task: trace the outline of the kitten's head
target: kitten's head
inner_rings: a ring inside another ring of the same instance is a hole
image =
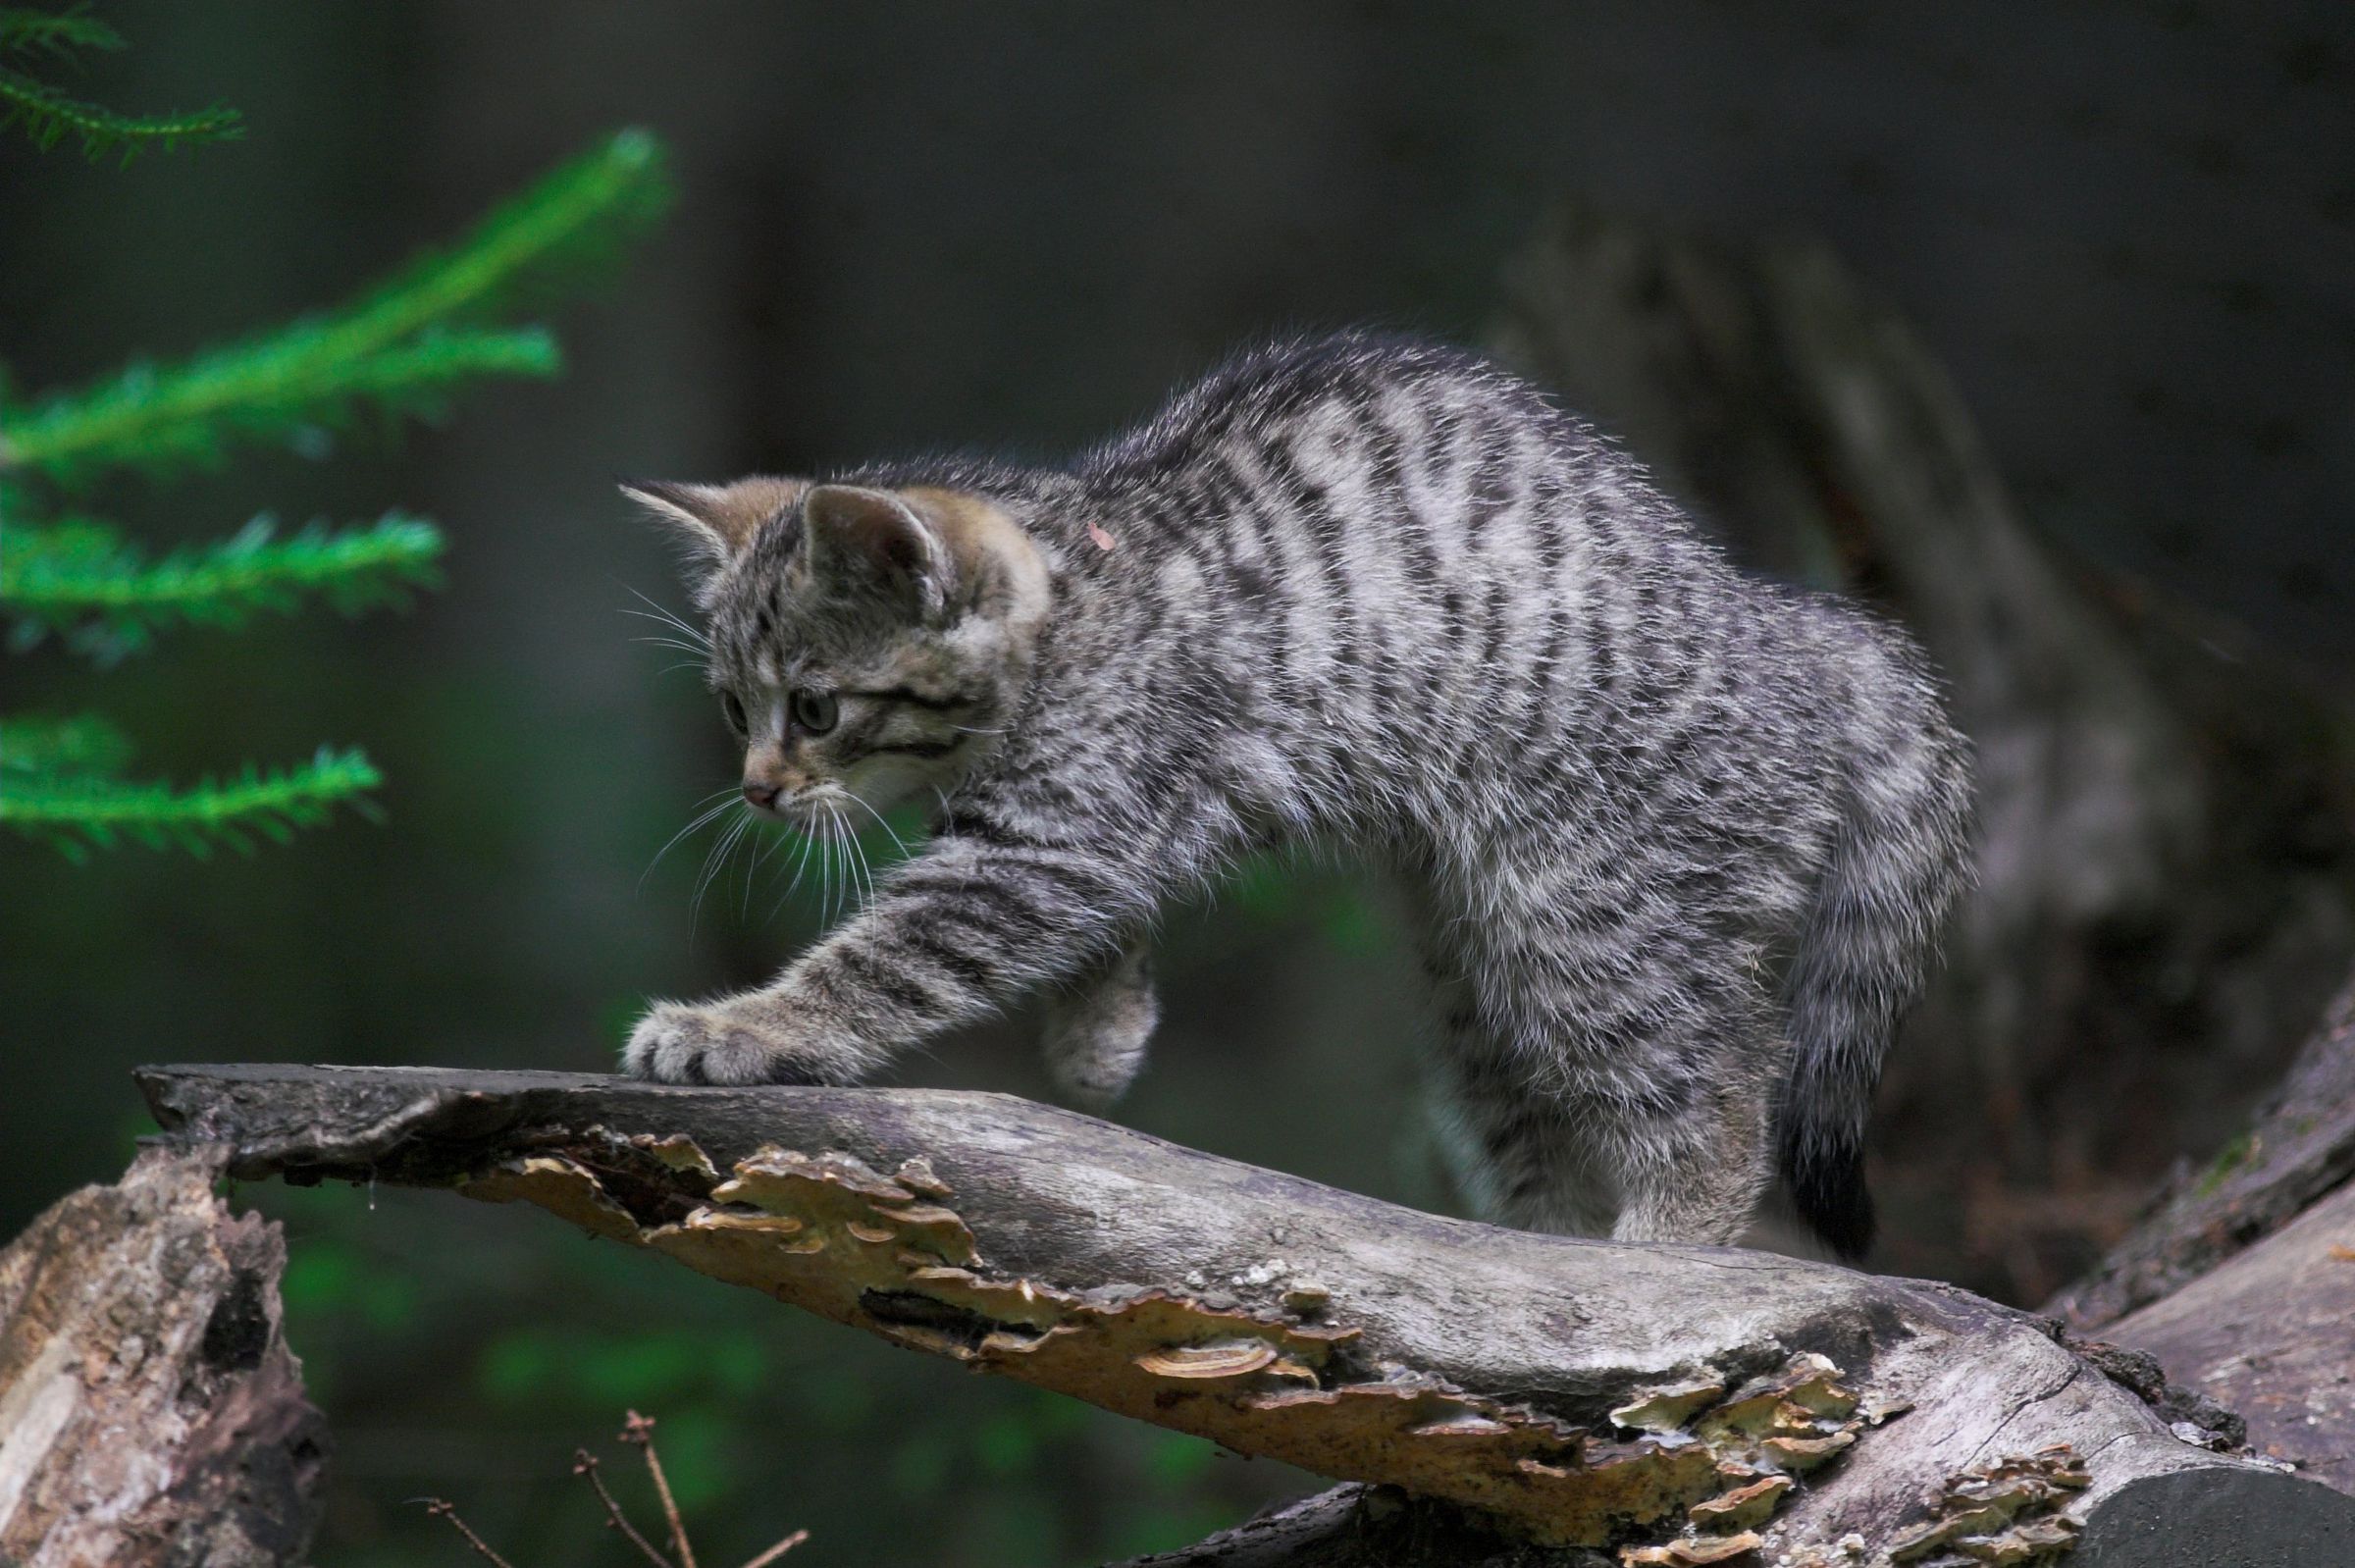
[[[1015,519],[979,496],[922,486],[891,490],[757,476],[721,486],[624,481],[623,491],[678,532],[689,551],[688,581],[707,620],[708,675],[730,724],[745,744],[744,796],[754,810],[805,824],[842,812],[852,797],[879,813],[903,800],[948,790],[995,745],[1017,709],[1050,593],[1045,561]]]

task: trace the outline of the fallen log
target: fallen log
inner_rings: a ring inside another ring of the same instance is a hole
[[[2347,1326],[2355,1304],[2355,1186],[2343,1186],[2282,1228],[2174,1292],[2103,1329],[2103,1337],[2154,1356],[2177,1382],[2235,1412],[2245,1421],[2249,1446],[2341,1491],[2355,1491],[2355,1350]]]
[[[1000,1095],[915,1089],[685,1088],[571,1074],[246,1066],[148,1068],[138,1078],[172,1142],[223,1146],[232,1176],[409,1183],[538,1204],[590,1230],[892,1340],[1375,1490],[1334,1492],[1173,1559],[1200,1563],[1468,1561],[1466,1539],[1536,1560],[1638,1563],[2039,1561],[2076,1542],[2076,1563],[2230,1565],[2355,1557],[2355,1500],[2171,1431],[2169,1418],[2061,1340],[2056,1324],[1945,1287],[1738,1249],[1626,1245],[1536,1235],[1430,1216],[1169,1144],[1084,1116]]]

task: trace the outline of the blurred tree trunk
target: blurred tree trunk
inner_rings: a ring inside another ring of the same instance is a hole
[[[310,1539],[327,1450],[325,1424],[304,1398],[298,1365],[281,1336],[278,1283],[286,1258],[279,1228],[256,1216],[234,1217],[213,1191],[227,1151],[200,1149],[144,1152],[119,1185],[85,1188],[57,1203],[0,1254],[0,1562],[34,1568],[268,1568],[299,1560]]]
[[[1895,1267],[1965,1281],[2006,1300],[2037,1301],[2114,1241],[2156,1174],[2184,1150],[2215,1146],[2255,1088],[2272,1077],[2355,950],[2355,847],[2345,708],[2248,649],[2245,638],[2054,550],[2021,519],[1949,380],[1911,333],[1819,244],[1716,245],[1570,204],[1507,265],[1492,341],[1503,356],[1614,433],[1757,568],[1874,601],[1913,628],[1949,679],[1958,718],[1978,747],[1981,883],[1949,937],[1947,967],[1893,1058],[1880,1129],[1881,1169]]]

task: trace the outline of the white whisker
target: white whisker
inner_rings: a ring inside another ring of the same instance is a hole
[[[828,812],[829,832],[837,846],[840,857],[840,906],[835,915],[835,919],[849,915],[855,904],[855,872],[849,838],[844,821],[838,809],[828,803],[826,809]]]
[[[679,830],[658,850],[639,879],[638,887],[642,890],[644,883],[670,849],[683,839],[709,822],[726,810],[739,791],[735,785],[706,797],[699,805],[717,800],[717,804],[710,806],[697,814],[687,825]],[[730,799],[718,799],[723,796]]]
[[[891,839],[900,856],[905,859],[912,853],[909,847],[883,815],[866,801],[855,794],[851,794],[847,797],[863,809]]]
[[[728,855],[751,825],[753,818],[749,811],[734,821],[719,839],[706,859],[691,898],[691,932],[700,920],[700,909],[708,888],[718,872],[724,865]]]
[[[860,899],[860,907],[864,908],[873,903],[874,893],[872,870],[862,840],[846,813],[844,817],[844,829],[858,873],[864,884],[864,891]]]
[[[808,868],[812,842],[808,833],[798,823],[792,832],[797,843],[796,862],[793,873],[784,891],[770,910],[767,919],[772,922],[803,882]]]
[[[762,830],[756,836],[765,841],[752,859],[745,871],[742,883],[739,918],[748,919],[754,882],[759,872],[783,843],[783,835],[763,825]]]
[[[846,917],[859,910],[864,902],[862,883],[864,862],[855,833],[848,817],[837,805],[830,805],[829,810],[833,812],[837,831],[843,844],[846,869],[844,913]]]
[[[664,623],[706,648],[709,646],[707,635],[636,589],[630,587],[628,591],[649,608],[645,611],[622,607],[622,613]]]
[[[845,828],[860,874],[864,881],[864,890],[860,902],[862,908],[872,905],[875,895],[875,888],[872,867],[861,836],[845,816]]]
[[[835,876],[836,872],[834,839],[830,829],[830,822],[820,822],[822,836],[817,840],[820,858],[820,875],[819,902],[821,926],[832,924]]]

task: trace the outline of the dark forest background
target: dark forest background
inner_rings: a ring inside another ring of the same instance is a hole
[[[114,4],[103,14],[135,44],[75,86],[129,106],[229,101],[246,115],[243,142],[96,168],[0,139],[0,353],[21,392],[85,380],[133,355],[171,356],[335,298],[616,125],[647,125],[669,144],[681,199],[615,281],[558,313],[570,368],[557,383],[478,391],[445,426],[258,458],[167,492],[126,483],[105,504],[157,542],[220,535],[266,494],[286,516],[371,516],[395,495],[447,529],[447,587],[403,616],[276,622],[235,639],[196,632],[104,675],[40,650],[4,666],[12,703],[102,697],[162,771],[363,742],[390,775],[382,826],[353,820],[246,860],[121,852],[78,868],[29,844],[0,845],[7,1058],[0,1085],[0,1235],[77,1183],[112,1177],[146,1125],[125,1071],[142,1060],[260,1059],[602,1070],[642,1001],[749,983],[815,929],[816,905],[730,869],[690,918],[702,837],[648,864],[736,760],[699,677],[640,641],[633,589],[676,605],[664,546],[612,491],[612,476],[821,470],[907,448],[974,445],[1051,457],[1128,422],[1241,340],[1359,321],[1512,348],[1624,436],[1762,568],[1809,574],[1745,473],[1583,355],[1617,340],[1542,302],[1560,235],[1631,234],[1740,275],[1760,255],[1828,254],[1950,386],[2003,515],[2078,630],[1987,639],[2019,733],[2053,733],[2128,688],[2161,776],[2077,801],[2078,829],[2037,839],[2065,868],[2113,822],[2159,821],[2133,888],[2088,874],[2015,921],[1985,915],[1893,1072],[1874,1161],[1890,1231],[1878,1264],[2035,1304],[2088,1261],[2178,1159],[2206,1160],[2293,1045],[2355,943],[2345,700],[2355,668],[2355,12],[2290,3],[1346,5]],[[404,1499],[445,1494],[520,1561],[603,1561],[595,1512],[565,1470],[632,1406],[654,1415],[707,1557],[739,1556],[800,1523],[802,1564],[1077,1562],[1189,1541],[1299,1479],[1018,1387],[974,1381],[507,1212],[340,1190],[249,1194],[289,1226],[288,1333],[341,1442],[322,1564],[458,1562],[461,1548]],[[1171,922],[1161,1043],[1122,1120],[1162,1136],[1430,1208],[1452,1204],[1415,1115],[1415,1019],[1380,892],[1339,870],[1263,873]],[[909,1061],[904,1080],[1046,1092],[1020,1019]],[[1868,549],[1847,553],[1847,582],[1901,615],[1935,612]],[[1674,265],[1628,314],[1708,294]],[[1748,384],[1774,391],[1786,360],[1760,349]],[[1999,834],[1988,910],[2016,885]],[[2111,673],[2063,698],[2081,657]]]

